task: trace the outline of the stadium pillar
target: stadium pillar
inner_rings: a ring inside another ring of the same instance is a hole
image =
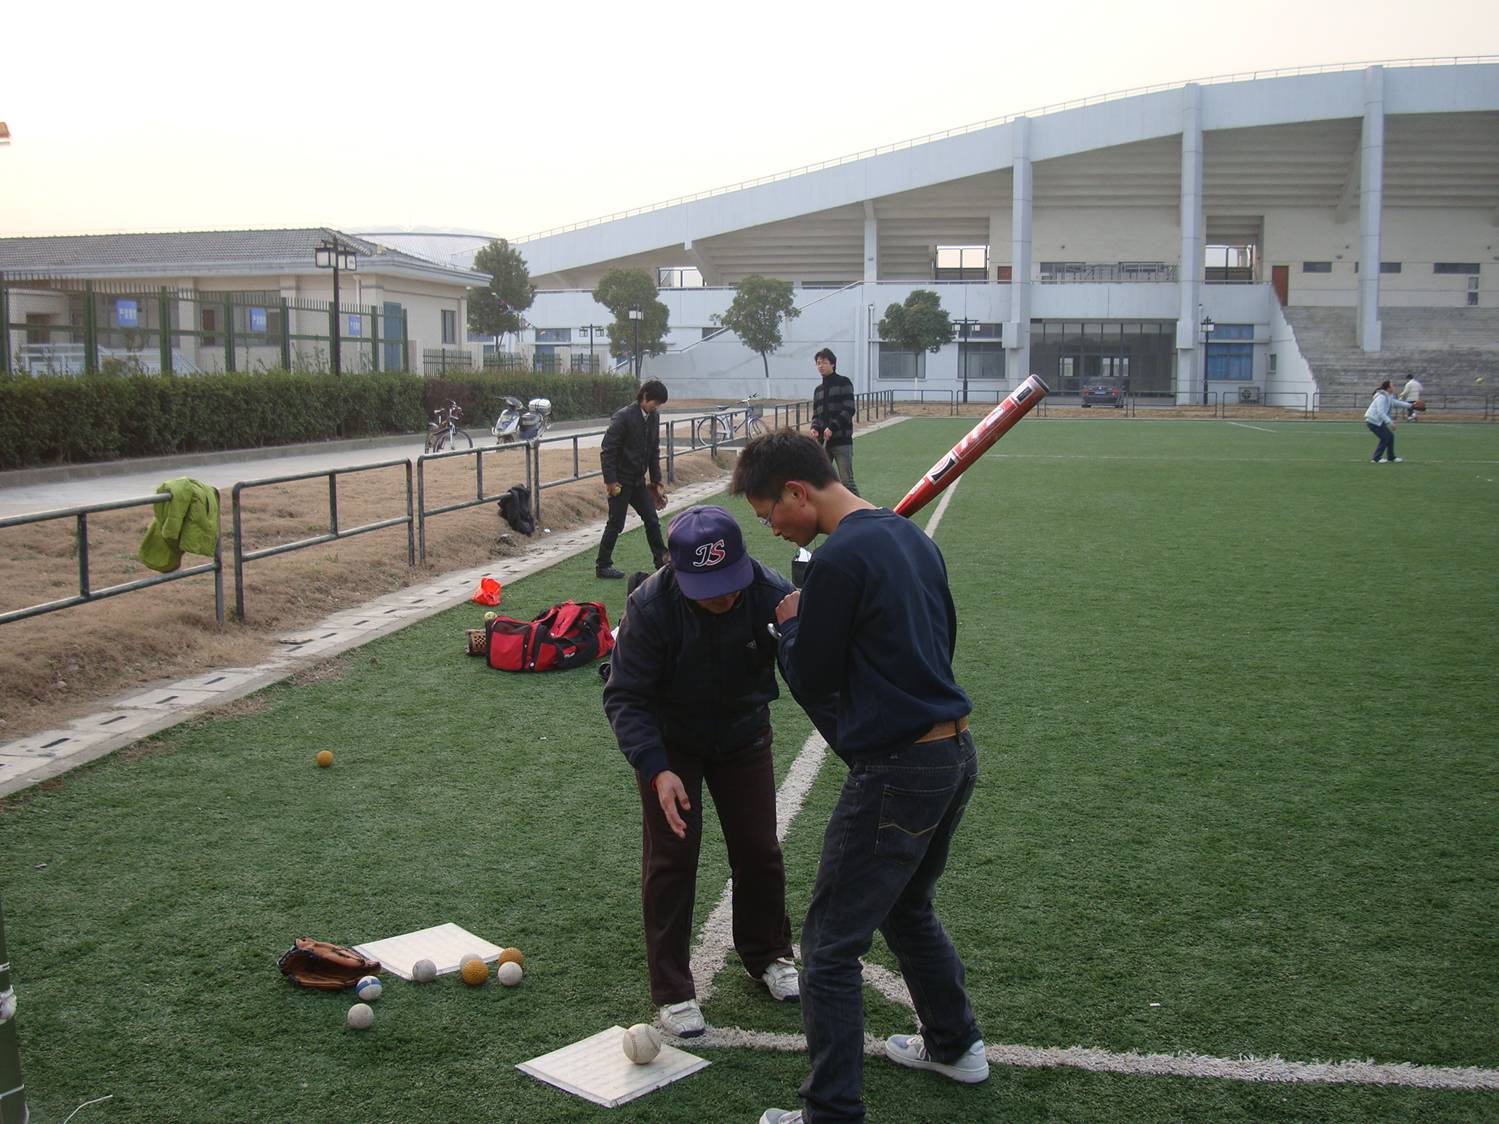
[[[1204,269],[1204,240],[1201,90],[1197,84],[1186,84],[1182,91],[1182,109],[1180,215],[1181,246],[1178,279],[1180,302],[1176,333],[1177,361],[1176,402],[1190,405],[1196,397],[1207,400],[1205,347],[1199,345],[1199,315],[1202,303],[1202,280]]]
[[[863,286],[860,291],[860,299],[855,308],[855,340],[857,365],[863,368],[861,380],[857,380],[865,392],[873,392],[878,374],[873,313],[877,297],[878,267],[878,222],[873,201],[864,199],[863,254]],[[856,367],[856,380],[859,373]]]
[[[1382,345],[1382,327],[1379,315],[1381,267],[1382,177],[1384,138],[1384,69],[1379,66],[1371,66],[1364,71],[1364,109],[1361,138],[1361,181],[1359,203],[1360,243],[1357,328],[1359,345],[1366,352],[1380,352]]]
[[[1016,386],[1030,374],[1031,310],[1032,203],[1033,192],[1029,118],[1019,116],[1010,124],[1012,153],[1011,263],[1010,311],[1003,331],[1007,381]],[[1051,377],[1055,372],[1042,372],[1043,377]]]

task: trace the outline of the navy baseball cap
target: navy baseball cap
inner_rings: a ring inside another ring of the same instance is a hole
[[[671,563],[678,586],[689,599],[702,600],[723,596],[747,588],[753,577],[752,563],[745,549],[739,524],[725,508],[713,504],[689,507],[671,521],[668,532],[668,546]]]

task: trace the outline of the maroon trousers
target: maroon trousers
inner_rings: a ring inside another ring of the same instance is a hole
[[[732,869],[732,927],[734,946],[747,971],[757,978],[776,958],[792,956],[789,919],[785,907],[785,872],[777,832],[771,731],[767,728],[753,743],[730,753],[701,757],[682,746],[666,746],[670,770],[679,776],[693,807],[680,813],[687,824],[687,838],[679,840],[668,826],[654,788],[636,773],[643,813],[642,898],[647,957],[653,1003],[660,1006],[696,998],[690,963],[693,913],[702,830],[702,787],[705,780],[713,798]]]

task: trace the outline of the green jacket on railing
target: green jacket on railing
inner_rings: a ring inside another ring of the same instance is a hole
[[[178,570],[184,553],[213,556],[219,536],[219,503],[217,489],[188,477],[180,477],[159,485],[157,492],[169,492],[172,498],[168,502],[156,504],[152,525],[147,531],[136,556],[147,566],[162,573]]]

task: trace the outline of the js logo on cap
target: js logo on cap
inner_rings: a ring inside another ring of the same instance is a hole
[[[722,538],[711,543],[704,544],[695,548],[696,559],[694,566],[700,568],[713,566],[722,562],[726,556],[725,542]]]

